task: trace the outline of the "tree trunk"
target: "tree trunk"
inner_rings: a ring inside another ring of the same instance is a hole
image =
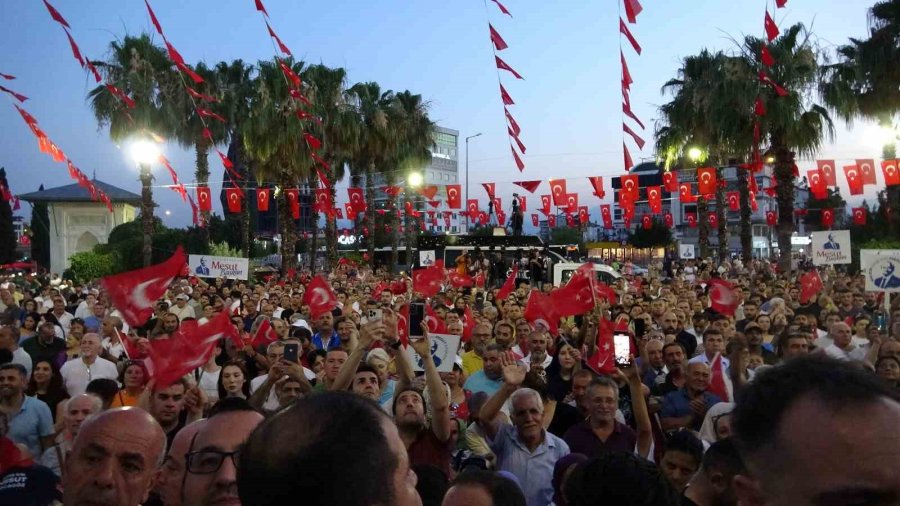
[[[375,166],[374,163],[370,163],[367,170],[366,179],[366,188],[365,195],[367,204],[366,219],[365,217],[366,225],[369,229],[368,246],[369,263],[371,268],[375,270],[375,237],[376,233],[375,226],[375,209],[374,194],[375,190],[374,181]]]
[[[888,225],[890,236],[895,237],[900,237],[900,219],[898,219],[898,212],[900,212],[900,185],[886,186],[886,200],[889,210],[886,214],[888,221]],[[890,160],[896,158],[896,146],[893,142],[883,147],[883,159]]]
[[[195,145],[195,162],[196,166],[195,177],[199,186],[208,186],[210,173],[209,169],[208,156],[209,147],[207,141],[203,140]],[[207,252],[209,249],[210,238],[208,226],[210,219],[211,211],[200,211],[200,222],[204,225],[200,227],[200,241]]]
[[[291,211],[290,206],[286,198],[278,198],[277,201],[279,219],[278,221],[281,238],[281,247],[280,247],[282,275],[286,275],[290,270],[296,269],[296,229]],[[282,173],[280,184],[282,189],[294,188],[294,183],[287,173]]]
[[[406,264],[409,271],[413,269],[414,262],[412,258],[413,241],[412,239],[415,233],[412,226],[413,220],[407,215],[404,221],[405,232],[404,235]]]
[[[729,258],[729,244],[727,216],[727,205],[725,195],[725,187],[722,168],[717,165],[716,170],[717,180],[716,197],[717,234],[718,238],[718,256],[719,262],[723,262]]]
[[[142,186],[141,216],[143,241],[142,248],[143,266],[146,267],[150,266],[152,262],[152,238],[154,230],[154,206],[151,186],[153,177],[149,165],[143,164],[140,167],[140,179]]]
[[[240,242],[240,246],[243,257],[250,258],[251,252],[251,246],[254,236],[251,224],[251,199],[255,199],[255,195],[252,195],[251,182],[255,182],[254,172],[244,150],[242,136],[238,133],[234,133],[228,151],[228,155],[234,162],[236,167],[240,172],[247,183],[246,195],[239,222]],[[254,205],[258,206],[258,202]]]
[[[780,251],[778,266],[782,273],[789,274],[791,270],[791,237],[794,231],[794,189],[795,177],[793,172],[794,158],[794,153],[783,147],[774,148],[775,158],[774,177],[777,184],[778,220],[777,233],[777,240]]]
[[[697,195],[697,220],[699,237],[698,239],[700,255],[700,258],[707,258],[710,256],[709,247],[709,231],[708,208],[706,198],[704,195]]]
[[[335,268],[337,260],[337,236],[336,217],[326,218],[326,229],[325,236],[327,269],[330,271]],[[336,203],[336,191],[334,185],[334,174],[333,171],[328,175],[331,179],[332,185],[329,189],[330,197],[332,203]]]
[[[310,209],[310,213],[311,235],[308,247],[310,257],[309,262],[309,268],[312,273],[316,273],[316,266],[318,243],[318,228],[319,214],[316,208],[315,188],[317,187],[316,176],[312,174],[308,177],[307,184],[308,192],[312,195],[313,203]],[[326,222],[328,221],[326,216]]]
[[[358,239],[362,234],[362,230],[363,223],[365,219],[365,214],[363,214],[363,218],[361,220],[358,213],[353,216],[347,218],[353,221],[354,230],[354,234]],[[352,174],[350,180],[350,186],[353,188],[360,188],[360,176],[357,174]],[[357,247],[361,246],[357,242]]]
[[[740,237],[742,260],[746,266],[752,259],[752,234],[751,215],[752,211],[750,203],[749,178],[753,176],[748,169],[738,168],[738,185],[740,205]]]

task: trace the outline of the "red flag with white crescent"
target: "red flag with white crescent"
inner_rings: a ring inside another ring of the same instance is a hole
[[[285,197],[288,203],[289,208],[291,211],[293,220],[299,219],[300,215],[299,189],[295,188],[285,190]]]
[[[835,169],[835,164],[834,160],[816,160],[817,166],[826,186],[836,186],[837,183]]]
[[[601,215],[605,230],[606,229],[612,229],[613,227],[612,223],[611,210],[611,206],[607,204],[601,206]]]
[[[605,197],[605,192],[603,186],[603,176],[589,176],[588,178],[594,190],[593,194],[601,199]]]
[[[551,208],[551,195],[541,195],[542,211],[545,216],[550,214]]]
[[[678,180],[677,173],[673,171],[668,171],[663,173],[663,182],[665,191],[673,193],[679,191],[679,185]]]
[[[856,165],[860,172],[864,185],[873,185],[877,184],[877,178],[874,165],[874,159],[856,159]]]
[[[859,169],[857,165],[849,165],[843,167],[849,190],[851,195],[861,195],[864,191],[864,183]]]
[[[648,205],[652,214],[660,214],[662,211],[662,203],[661,196],[662,190],[660,186],[652,186],[647,188]]]
[[[867,219],[867,211],[865,207],[859,207],[857,208],[853,208],[853,221],[854,225],[861,226],[865,226]]]
[[[501,287],[496,296],[496,300],[501,301],[506,299],[509,295],[515,288],[515,281],[517,277],[518,273],[518,265],[515,265],[512,270],[508,278]]]
[[[776,226],[777,224],[777,213],[771,210],[766,212],[766,220],[768,225],[771,226]]]
[[[196,187],[197,200],[197,204],[200,211],[211,211],[212,206],[211,197],[211,192],[209,187],[205,186]]]
[[[696,228],[697,226],[697,217],[696,213],[685,213],[689,228]]]
[[[133,327],[141,326],[148,320],[153,313],[153,307],[157,300],[164,295],[170,284],[181,272],[187,260],[183,250],[179,245],[172,257],[160,264],[106,277],[101,280],[101,285],[107,292],[113,305],[122,315],[124,321]]]
[[[530,193],[534,193],[535,190],[540,186],[541,180],[537,180],[533,181],[516,181],[512,183],[521,187]]]
[[[885,181],[886,186],[900,185],[900,170],[898,160],[894,159],[892,160],[885,160],[881,162],[882,171]]]
[[[816,269],[803,274],[800,278],[800,285],[801,283],[799,298],[801,304],[804,304],[815,297],[824,287],[824,286]]]
[[[549,215],[548,218],[548,225],[551,229],[556,227],[556,216],[554,215]]]
[[[550,180],[551,193],[553,201],[553,205],[560,206],[567,206],[568,204],[566,185],[566,179],[558,179],[556,180]]]
[[[831,227],[834,221],[834,217],[833,210],[829,209],[824,209],[821,213],[821,223],[823,227]]]
[[[625,175],[620,177],[621,188],[620,195],[623,194],[630,196],[632,200],[636,200],[639,192],[639,181],[637,175]]]
[[[462,200],[461,185],[457,184],[452,185],[446,185],[447,204],[450,209],[460,209]]]
[[[708,222],[711,228],[717,228],[719,223],[717,213],[714,211],[710,211],[708,214]]]
[[[225,191],[228,211],[231,213],[237,213],[241,211],[241,201],[240,190],[236,188],[226,188]]]
[[[533,214],[531,215],[533,226],[537,227],[539,224],[539,217],[537,214]]]
[[[257,188],[257,209],[260,211],[265,212],[269,210],[269,189],[265,188]]]
[[[332,311],[337,305],[338,301],[331,287],[325,278],[321,275],[316,275],[307,286],[302,302],[309,306],[311,319],[316,319],[324,313]]]
[[[697,170],[698,194],[705,195],[714,194],[716,190],[717,181],[715,168],[701,168]]]
[[[711,309],[725,315],[733,316],[740,302],[735,292],[732,284],[719,278],[713,278],[707,281],[707,285]]]
[[[740,207],[739,196],[739,191],[729,191],[726,195],[727,202],[731,211],[738,211]]]

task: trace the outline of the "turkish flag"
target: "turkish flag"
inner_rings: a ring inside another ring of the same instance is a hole
[[[486,191],[489,199],[493,200],[495,197],[495,183],[482,183],[482,185]]]
[[[209,186],[197,186],[196,189],[198,207],[200,211],[211,211],[212,206],[211,197],[211,192]]]
[[[587,224],[589,220],[589,214],[587,206],[580,206],[578,209],[579,221],[581,225]]]
[[[523,213],[527,211],[527,201],[525,196],[518,196],[519,206],[519,210]]]
[[[496,296],[496,300],[499,301],[505,300],[509,295],[515,288],[515,282],[518,272],[518,265],[514,265],[512,270],[509,276],[499,290]]]
[[[409,305],[405,303],[397,314],[397,337],[404,348],[408,348],[409,338]]]
[[[468,199],[467,202],[467,213],[471,220],[475,220],[479,214],[478,203],[477,199]]]
[[[606,229],[612,229],[611,206],[609,205],[601,205],[601,215],[605,230]]]
[[[546,215],[550,215],[551,205],[551,195],[541,195],[541,199],[542,207],[541,211]]]
[[[122,315],[124,321],[134,328],[143,325],[153,313],[153,307],[158,298],[163,296],[171,283],[182,271],[187,262],[182,246],[178,246],[172,257],[160,264],[106,277],[101,280],[101,286],[106,290],[113,305]]]
[[[652,214],[660,214],[662,211],[662,205],[661,196],[662,190],[660,186],[652,186],[647,188],[648,204]]]
[[[710,384],[706,390],[716,395],[725,402],[730,402],[734,396],[730,395],[725,373],[722,354],[717,352],[710,366]]]
[[[467,342],[470,340],[472,332],[477,324],[478,322],[474,315],[472,311],[471,306],[466,305],[462,319],[463,326],[463,333],[462,338],[463,342]]]
[[[351,188],[353,187],[347,189],[348,193],[349,203],[355,211],[354,213],[347,212],[348,216],[364,212],[367,210],[367,205],[365,201],[364,192],[362,188]]]
[[[636,23],[636,17],[642,12],[642,7],[638,0],[624,0],[624,6],[627,18],[631,24]]]
[[[856,165],[860,172],[864,185],[872,184],[873,185],[877,184],[877,179],[874,164],[875,163],[873,159],[856,159]]]
[[[502,100],[504,105],[515,105],[514,101],[508,93],[504,86],[503,86],[501,82],[500,87],[500,91]]]
[[[817,294],[823,290],[824,286],[816,269],[803,274],[800,278],[801,287],[800,288],[800,303],[803,304],[807,303],[810,299],[815,298]]]
[[[426,198],[426,200],[433,200],[436,195],[438,191],[438,187],[435,185],[424,186],[418,193]]]
[[[602,375],[613,375],[616,371],[616,366],[614,358],[615,352],[614,348],[613,329],[613,323],[603,317],[599,323],[597,332],[595,352],[586,361],[586,365],[596,373]]]
[[[566,201],[567,213],[572,213],[577,212],[578,206],[578,193],[571,193],[566,195]]]
[[[475,286],[482,288],[485,286],[486,277],[484,273],[485,272],[479,272],[475,277]]]
[[[835,186],[837,185],[835,170],[835,164],[834,160],[817,160],[817,167],[826,186]]]
[[[533,213],[534,214],[531,214],[533,226],[537,227],[539,224],[539,217],[538,215]]]
[[[767,36],[768,42],[772,42],[776,38],[777,38],[780,32],[775,22],[769,13],[766,10],[764,21],[764,27]]]
[[[398,279],[391,283],[389,288],[394,295],[401,295],[407,292],[408,288],[406,281],[403,279]]]
[[[708,214],[708,220],[710,227],[715,228],[717,228],[719,223],[717,213],[714,211],[710,211]]]
[[[666,212],[664,216],[664,222],[667,227],[672,228],[674,224],[674,221],[673,216],[670,212]]]
[[[694,228],[697,227],[697,217],[696,213],[685,213],[688,224],[690,228]]]
[[[894,159],[895,160],[885,160],[881,162],[882,171],[884,176],[886,186],[900,185],[900,169],[898,169],[898,160]]]
[[[729,207],[730,211],[738,211],[740,207],[739,199],[739,195],[738,191],[731,191],[726,193],[726,197]]]
[[[357,214],[354,207],[353,207],[352,203],[348,202],[344,204],[346,215],[348,219],[355,220]]]
[[[321,275],[316,275],[307,286],[301,303],[309,305],[310,317],[314,320],[323,314],[331,311],[337,306],[338,302],[336,297],[331,287],[325,278]]]
[[[631,225],[631,222],[632,218],[630,213],[626,212],[623,215],[623,222],[625,229],[630,229]]]
[[[266,347],[279,339],[278,335],[275,332],[268,319],[264,319],[258,328],[251,341],[251,344],[255,349],[261,346]]]
[[[516,181],[512,183],[521,187],[530,193],[534,193],[534,192],[539,186],[541,182],[539,179],[535,181]]]
[[[489,220],[489,217],[486,211],[480,211],[478,214],[478,222],[482,225],[487,225]]]
[[[864,191],[864,183],[860,171],[856,165],[849,165],[843,167],[849,190],[851,195],[861,195]]]
[[[443,268],[437,265],[419,269],[414,269],[412,274],[413,284],[413,290],[425,297],[432,297],[440,291],[442,282],[444,277]]]
[[[523,317],[530,323],[536,326],[540,325],[547,329],[554,336],[558,334],[558,326],[559,316],[556,312],[556,308],[551,298],[535,289],[529,294],[523,314]]]
[[[717,278],[708,279],[707,285],[711,309],[725,315],[733,316],[739,304],[739,301],[732,284],[724,280]]]
[[[572,214],[566,214],[565,217],[567,226],[571,228],[575,226],[575,222],[574,218]],[[567,213],[571,212],[567,210]]]
[[[639,181],[637,175],[626,175],[620,177],[621,187],[620,194],[624,193],[625,194],[632,197],[631,201],[632,200],[636,200],[638,196],[639,192]]]
[[[683,203],[694,203],[697,201],[697,197],[691,193],[691,183],[680,183],[679,186],[679,191],[680,201]]]
[[[495,30],[493,26],[489,23],[489,27],[490,37],[492,42],[494,46],[497,51],[501,51],[509,47],[508,46],[499,33]]]
[[[318,188],[314,190],[315,196],[315,201],[314,210],[316,211],[330,214],[333,207],[331,200],[330,188]]]
[[[474,280],[471,276],[464,274],[460,274],[454,269],[448,270],[448,279],[451,285],[457,288],[464,287],[470,287],[474,285]]]
[[[502,200],[500,197],[496,197],[491,200],[493,200],[494,208],[497,213],[499,213],[502,208]]]
[[[557,180],[550,180],[551,193],[553,200],[553,205],[560,206],[568,206],[566,186],[566,179],[559,179]]]
[[[437,316],[430,304],[425,304],[425,322],[430,333],[443,334],[447,333],[445,322]]]
[[[642,218],[642,227],[644,230],[648,230],[652,229],[652,218],[648,215],[645,214]]]
[[[340,208],[335,208],[330,212],[338,219],[344,219],[343,214],[343,210]]]
[[[814,169],[807,172],[807,178],[810,191],[816,199],[823,199],[827,197],[827,190],[824,179],[819,169]]]
[[[588,178],[594,190],[594,195],[602,199],[605,197],[605,192],[603,188],[603,180],[602,176],[589,176]]]
[[[853,208],[852,213],[853,211],[853,221],[854,225],[863,226],[866,224],[867,218],[867,210],[863,206],[858,208]]]
[[[663,173],[663,180],[665,191],[674,193],[679,191],[679,186],[677,173],[673,171],[668,171]]]
[[[300,218],[299,190],[296,188],[291,189],[285,189],[285,197],[287,201],[292,214],[292,218],[295,220]]]
[[[768,225],[771,226],[776,226],[777,222],[777,213],[774,211],[767,211],[766,214],[766,220]]]
[[[194,322],[183,322],[179,329],[167,339],[155,339],[150,342],[149,361],[152,366],[152,376],[156,381],[156,385],[161,388],[167,387],[189,373],[207,363],[214,353],[216,345],[224,339],[242,343],[238,330],[231,323],[228,311],[222,311],[210,321],[201,325]]]
[[[824,209],[821,213],[821,222],[822,226],[826,227],[830,227],[833,225],[834,217],[833,210],[829,209]]]
[[[265,212],[269,210],[269,190],[265,188],[257,188],[257,209],[262,212]]]
[[[496,212],[497,217],[499,225],[501,226],[505,226],[506,220],[506,215],[504,211],[500,209],[499,208]]]
[[[225,190],[226,194],[227,206],[229,213],[237,213],[241,211],[241,203],[240,190],[236,188],[226,188]]]
[[[774,65],[775,61],[768,48],[764,43],[761,48],[760,61],[766,66],[770,67]]]
[[[554,215],[549,215],[548,218],[548,225],[551,229],[556,227],[556,216]]]
[[[447,185],[446,188],[447,200],[447,204],[450,209],[460,209],[462,200],[461,189],[461,185],[457,184],[452,185]]]
[[[717,184],[716,169],[714,168],[700,168],[697,170],[698,192],[699,195],[706,195],[715,193]]]

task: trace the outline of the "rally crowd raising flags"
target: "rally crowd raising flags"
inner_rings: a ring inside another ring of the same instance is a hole
[[[89,500],[119,504],[211,504],[221,500],[268,505],[301,496],[316,504],[476,504],[466,493],[483,493],[510,504],[596,504],[602,498],[618,504],[704,504],[803,503],[838,486],[826,471],[810,471],[823,454],[849,461],[840,486],[894,487],[895,473],[872,472],[867,451],[865,431],[844,432],[846,441],[816,441],[815,459],[791,419],[816,419],[829,427],[858,426],[898,417],[900,378],[900,307],[895,297],[886,312],[882,293],[865,292],[862,278],[830,269],[778,274],[768,262],[739,263],[665,259],[640,277],[622,264],[623,276],[610,286],[596,279],[592,263],[582,265],[563,286],[553,286],[537,254],[502,270],[470,253],[448,270],[442,261],[398,276],[343,261],[331,272],[291,272],[259,282],[186,276],[184,252],[178,250],[164,263],[80,285],[57,283],[37,274],[0,284],[0,429],[0,504],[17,504],[25,496],[47,505],[55,498],[76,505]],[[768,466],[789,452],[797,465],[774,474]],[[769,487],[809,478],[819,478],[801,491]],[[117,459],[118,454],[132,455],[132,465]],[[878,455],[896,455],[895,449],[880,448]],[[841,408],[848,401],[859,405],[852,412]]]

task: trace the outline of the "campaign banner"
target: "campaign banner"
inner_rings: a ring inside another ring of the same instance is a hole
[[[419,252],[419,265],[423,267],[431,266],[435,264],[436,254],[434,250],[423,250]]]
[[[198,277],[215,278],[221,278],[247,280],[249,275],[249,259],[236,257],[226,257],[203,255],[189,255],[189,259],[188,263],[190,274]]]
[[[685,260],[695,259],[695,249],[693,244],[679,244],[679,255],[680,259]]]
[[[810,253],[814,265],[826,265],[847,264],[851,264],[851,243],[850,232],[847,230],[830,230],[830,231],[811,232]]]
[[[860,265],[861,271],[865,277],[866,287],[866,291],[900,292],[900,250],[860,250]]]
[[[457,355],[460,343],[460,336],[445,334],[429,334],[431,341],[431,349],[432,357],[439,372],[451,372]],[[413,371],[424,371],[424,365],[422,359],[411,346],[406,348],[406,354],[413,366]]]

